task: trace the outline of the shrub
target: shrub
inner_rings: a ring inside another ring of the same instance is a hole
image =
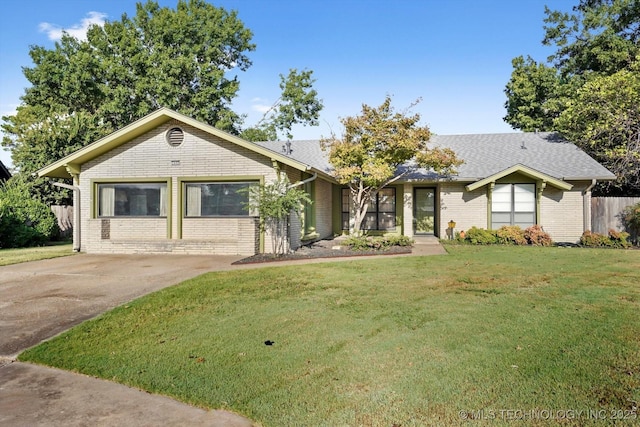
[[[610,229],[608,235],[605,235],[589,231],[585,231],[580,238],[580,244],[586,247],[628,248],[630,246],[630,242],[628,241],[629,233],[615,231],[617,230]]]
[[[539,225],[534,225],[525,229],[524,234],[526,239],[529,244],[537,246],[552,246],[553,242],[550,235],[544,231],[544,229]]]
[[[504,226],[499,229],[495,231],[496,241],[501,244],[516,245],[525,245],[528,243],[525,237],[525,232],[518,226]]]
[[[639,236],[640,234],[640,203],[629,206],[624,209],[620,215],[621,222],[622,222],[626,229],[630,232],[632,240],[637,244],[640,244]]]
[[[628,239],[630,234],[626,232],[619,232],[613,229],[610,229],[608,235],[609,240],[612,247],[619,248],[627,248],[631,246],[631,245]]]
[[[39,246],[56,237],[59,232],[56,218],[47,205],[31,198],[27,184],[23,181],[16,177],[7,182],[0,187],[0,248],[9,248]]]
[[[350,235],[342,244],[353,250],[382,250],[387,249],[393,246],[410,246],[414,243],[413,239],[406,236],[394,235],[373,237],[371,236],[360,236]]]
[[[491,231],[479,228],[474,226],[466,232],[465,237],[465,241],[472,244],[479,245],[486,245],[498,243],[496,237]]]

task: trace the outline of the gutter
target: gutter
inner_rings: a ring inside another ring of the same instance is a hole
[[[74,193],[74,214],[73,237],[73,252],[80,252],[81,233],[80,218],[80,188],[76,186],[71,185],[58,182],[51,183],[56,186],[72,190]]]
[[[309,178],[302,181],[299,181],[295,183],[288,186],[287,188],[289,189],[306,184],[307,183],[315,180],[318,176],[317,172],[314,172],[313,176]]]

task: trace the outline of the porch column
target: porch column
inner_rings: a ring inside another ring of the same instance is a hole
[[[413,185],[409,183],[405,183],[403,187],[403,235],[413,238],[413,231]]]

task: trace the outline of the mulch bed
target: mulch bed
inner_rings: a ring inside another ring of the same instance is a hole
[[[237,261],[233,263],[234,265],[243,264],[264,263],[322,258],[356,257],[367,256],[384,255],[407,254],[412,252],[412,247],[407,247],[395,246],[382,250],[353,250],[346,246],[340,246],[339,242],[335,242],[332,240],[322,240],[302,247],[292,253],[278,256],[271,254],[257,254]],[[334,248],[339,246],[339,250]]]

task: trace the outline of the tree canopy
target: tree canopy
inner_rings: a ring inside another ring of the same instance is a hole
[[[247,70],[252,64],[248,54],[257,48],[252,42],[252,33],[238,17],[236,12],[215,7],[204,0],[179,0],[175,9],[160,7],[155,0],[137,4],[135,16],[122,15],[121,19],[89,28],[86,42],[65,34],[52,50],[37,46],[31,47],[30,53],[34,66],[22,69],[31,86],[26,89],[16,114],[4,117],[2,145],[11,149],[14,166],[22,173],[28,174],[128,124],[161,107],[169,108],[233,134],[240,134],[245,117],[232,110],[231,104],[240,87],[238,72]],[[315,124],[322,106],[312,86],[311,70],[300,74],[293,69],[287,77],[281,76],[283,91],[281,108],[271,118],[274,128],[289,133],[294,123]],[[64,196],[39,185],[41,199],[58,203]]]
[[[505,90],[507,96],[505,121],[515,129],[526,131],[542,130],[559,132],[574,142],[616,174],[618,178],[614,183],[600,183],[595,192],[602,194],[640,194],[637,165],[640,160],[637,145],[640,135],[640,116],[636,115],[639,96],[637,82],[640,57],[640,3],[635,0],[582,0],[569,13],[545,8],[543,44],[556,47],[556,51],[545,62],[538,62],[530,57],[518,57],[513,60],[513,71]]]
[[[373,197],[382,188],[400,179],[420,167],[430,168],[441,174],[451,174],[459,163],[453,150],[427,146],[431,135],[427,126],[419,126],[421,115],[404,112],[396,112],[391,103],[391,99],[388,95],[379,107],[373,107],[363,104],[361,115],[341,119],[344,129],[343,137],[339,138],[334,135],[321,141],[324,150],[328,152],[329,160],[333,167],[335,177],[341,184],[349,186],[352,202],[350,234],[359,234],[364,217]],[[406,166],[400,171],[399,166]]]

